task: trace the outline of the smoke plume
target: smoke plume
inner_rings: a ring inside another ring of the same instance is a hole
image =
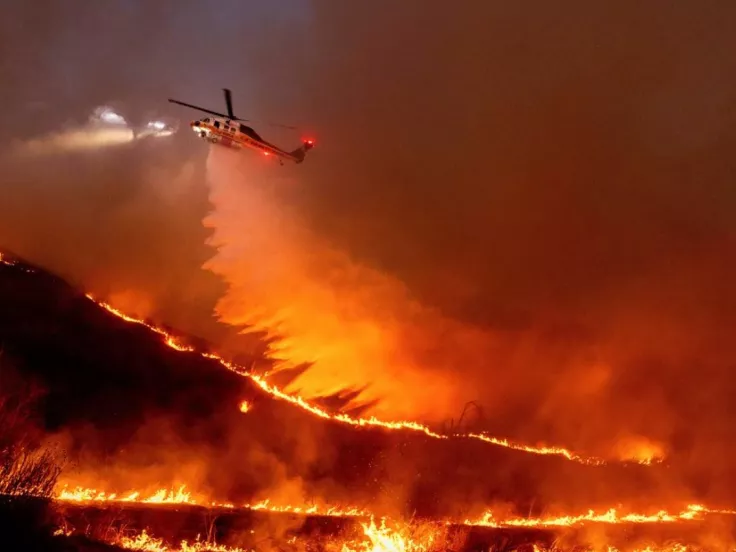
[[[271,353],[294,367],[306,363],[313,365],[294,380],[290,390],[313,398],[354,390],[360,391],[358,403],[373,403],[372,413],[400,418],[415,417],[437,420],[456,410],[465,383],[452,378],[448,360],[437,358],[444,346],[433,339],[456,340],[454,326],[437,314],[417,303],[399,280],[355,261],[310,229],[289,199],[289,188],[295,187],[298,176],[279,176],[278,167],[225,150],[211,149],[208,161],[208,177],[214,209],[203,223],[214,231],[210,242],[219,251],[205,266],[224,279],[229,289],[216,305],[220,320],[233,326],[248,325],[251,331],[259,331],[276,338]]]

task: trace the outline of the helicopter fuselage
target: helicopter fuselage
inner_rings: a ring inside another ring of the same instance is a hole
[[[252,128],[238,122],[223,118],[211,117],[193,121],[189,124],[193,131],[203,139],[211,143],[220,145],[235,149],[249,148],[260,152],[265,156],[273,155],[296,162],[300,162],[297,156],[263,140]]]

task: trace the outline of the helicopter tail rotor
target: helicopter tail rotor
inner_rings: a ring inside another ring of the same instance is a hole
[[[296,163],[302,163],[304,160],[307,152],[314,147],[314,139],[305,139],[301,147],[289,153],[296,159]]]

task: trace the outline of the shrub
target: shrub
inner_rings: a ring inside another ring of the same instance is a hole
[[[60,458],[54,449],[43,444],[38,428],[34,421],[41,393],[38,387],[24,380],[0,351],[0,494],[14,496],[30,496],[50,498],[61,470]]]

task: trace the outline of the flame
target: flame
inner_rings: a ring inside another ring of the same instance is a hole
[[[368,522],[360,522],[365,538],[342,542],[341,552],[429,552],[434,549],[438,552],[446,549],[447,528],[459,522],[450,519],[420,523],[410,523],[382,517],[378,526],[375,515],[361,508],[311,505],[274,505],[267,499],[257,503],[242,505],[242,509],[280,513],[347,518],[367,518]],[[478,520],[465,520],[461,525],[497,528],[559,529],[578,527],[587,524],[606,524],[623,525],[684,523],[704,520],[708,514],[736,515],[736,510],[715,509],[699,504],[690,504],[677,514],[662,510],[654,513],[618,512],[614,507],[598,514],[592,510],[584,514],[526,518],[510,516],[502,517],[489,510]],[[234,505],[199,502],[182,486],[176,489],[161,489],[149,495],[134,491],[119,495],[78,487],[71,490],[65,487],[57,494],[57,500],[76,503],[119,502],[150,504],[180,504],[234,508]],[[161,540],[152,537],[145,530],[135,536],[119,538],[111,543],[132,550],[164,552],[189,552],[211,550],[234,552],[241,549],[204,543],[183,541],[179,548],[170,547]],[[693,549],[682,543],[675,543],[661,546],[649,546],[626,549],[632,552],[689,552]],[[538,552],[562,551],[558,548],[549,549],[535,545],[534,550]],[[68,536],[73,532],[66,528],[60,528],[55,534]],[[618,548],[610,546],[603,549],[609,552],[619,552]],[[592,552],[593,548],[576,547],[575,550],[588,550]]]
[[[671,523],[685,521],[701,521],[708,514],[736,515],[736,510],[711,509],[703,505],[695,504],[690,504],[681,512],[672,514],[665,510],[661,510],[653,514],[630,513],[620,514],[614,507],[602,513],[597,513],[590,509],[586,514],[577,515],[555,516],[532,518],[515,517],[505,518],[497,518],[492,511],[488,511],[476,520],[465,520],[464,525],[500,528],[505,527],[542,528],[555,527],[570,527],[588,523],[625,524],[638,524]]]
[[[335,506],[314,504],[296,505],[275,505],[268,499],[256,503],[237,506],[231,503],[210,501],[194,498],[184,485],[174,489],[158,489],[153,493],[146,495],[139,491],[130,491],[121,494],[105,492],[79,486],[70,489],[68,485],[63,485],[56,496],[56,500],[64,502],[83,503],[129,503],[152,504],[182,504],[196,506],[233,509],[238,508],[256,511],[264,511],[276,513],[289,513],[305,515],[336,517],[368,517],[372,514],[366,510],[352,506]]]
[[[619,441],[615,448],[615,453],[616,457],[623,461],[630,461],[645,465],[662,462],[666,456],[664,445],[640,436],[628,437]]]
[[[124,536],[111,543],[126,549],[145,552],[245,552],[244,548],[230,547],[204,542],[198,540],[191,543],[185,540],[181,542],[180,548],[172,547],[165,544],[163,540],[150,535],[145,530],[134,536]]]
[[[606,463],[604,459],[582,455],[561,447],[542,445],[533,446],[493,437],[480,433],[458,433],[451,435],[441,434],[433,431],[427,426],[414,421],[384,421],[373,416],[366,418],[361,417],[355,418],[343,413],[333,414],[308,402],[301,397],[288,394],[276,386],[268,383],[264,377],[251,373],[213,353],[198,353],[203,357],[216,361],[229,370],[248,378],[272,397],[286,401],[318,417],[357,427],[378,427],[391,430],[404,430],[418,432],[435,439],[465,438],[478,440],[495,445],[539,455],[554,455],[587,465],[602,465]],[[164,330],[137,318],[127,315],[114,307],[87,294],[87,298],[116,316],[128,322],[142,325],[159,334],[170,348],[183,352],[196,352],[194,348],[185,344]]]
[[[262,511],[316,516],[373,518],[375,513],[353,506],[334,506],[313,504],[295,505],[275,505],[268,499],[255,503],[236,506],[231,503],[210,502],[193,498],[191,493],[183,485],[175,489],[160,489],[149,495],[144,495],[139,491],[132,491],[119,495],[82,487],[70,489],[65,484],[55,498],[60,501],[82,503],[107,502],[122,502],[148,504],[182,504],[233,509],[240,508],[255,511]],[[621,513],[614,507],[600,513],[590,510],[586,514],[568,515],[554,515],[532,518],[499,515],[491,510],[486,511],[481,517],[474,520],[466,519],[461,525],[500,528],[535,528],[572,527],[590,523],[609,524],[656,524],[695,521],[703,521],[707,515],[736,515],[736,510],[710,508],[701,504],[689,504],[681,511],[674,514],[662,509],[653,513],[641,513],[633,512]],[[458,520],[446,519],[442,523],[446,525],[456,524]]]
[[[89,488],[77,487],[70,491],[66,485],[58,492],[57,499],[62,501],[77,502],[125,502],[159,504],[198,504],[192,498],[190,493],[185,490],[184,484],[177,489],[160,489],[150,495],[143,497],[141,491],[132,491],[119,496],[117,493],[108,493]]]
[[[366,510],[356,507],[344,507],[332,506],[320,507],[316,505],[295,506],[291,505],[279,506],[271,505],[269,500],[267,499],[258,503],[252,505],[246,504],[244,508],[256,511],[263,510],[278,513],[292,513],[306,515],[337,517],[368,517],[372,514]]]
[[[339,550],[343,552],[438,552],[450,549],[447,542],[447,535],[438,525],[428,524],[393,523],[389,526],[384,518],[378,526],[372,517],[370,522],[361,524],[363,536],[344,540],[334,536],[325,550]],[[136,534],[120,536],[104,539],[110,544],[124,549],[145,552],[246,552],[246,549],[202,541],[198,538],[193,542],[183,540],[178,547],[168,545],[163,539],[155,537],[145,529]],[[690,546],[680,542],[674,542],[661,545],[649,545],[628,547],[624,549],[612,546],[594,547],[587,545],[579,545],[562,548],[558,545],[548,547],[537,544],[520,546],[509,551],[516,552],[531,550],[538,552],[617,552],[625,550],[629,552],[704,552],[703,548]],[[59,529],[55,534],[59,535],[70,536],[73,532]],[[722,547],[722,552],[733,552],[736,548],[730,547]],[[295,542],[297,537],[291,537],[288,541],[292,546]]]
[[[342,552],[426,552],[434,548],[437,542],[441,537],[440,529],[433,527],[419,535],[412,535],[412,526],[408,524],[402,524],[388,528],[386,519],[381,520],[380,526],[376,525],[375,521],[372,517],[370,522],[361,524],[366,539],[361,542],[344,543],[342,547]]]
[[[561,456],[569,460],[590,465],[600,465],[605,464],[605,461],[599,458],[582,456],[567,449],[561,447],[540,445],[536,446],[531,446],[512,442],[506,439],[498,438],[489,436],[482,434],[471,433],[467,434],[456,434],[455,437],[466,437],[480,440],[489,443],[512,449],[536,454]]]
[[[245,400],[244,400],[240,403],[239,408],[240,412],[245,413],[247,413],[251,408],[251,406],[249,402]]]
[[[367,540],[359,543],[345,543],[342,547],[342,552],[428,552],[432,550],[439,552],[450,548],[443,542],[443,535],[438,531],[429,531],[413,539],[406,528],[391,529],[386,527],[383,520],[379,528],[372,519],[370,524],[361,524]],[[701,549],[688,546],[682,543],[673,543],[660,546],[656,545],[648,545],[641,547],[626,548],[627,552],[694,552]],[[550,547],[533,544],[531,549],[535,552],[559,552],[575,550],[577,552],[603,552],[619,552],[618,548],[611,546],[607,546],[603,549],[586,546],[576,546],[568,548],[560,548],[557,544]],[[506,550],[518,552],[530,549],[523,545],[518,548]],[[731,551],[736,550],[730,547]]]

